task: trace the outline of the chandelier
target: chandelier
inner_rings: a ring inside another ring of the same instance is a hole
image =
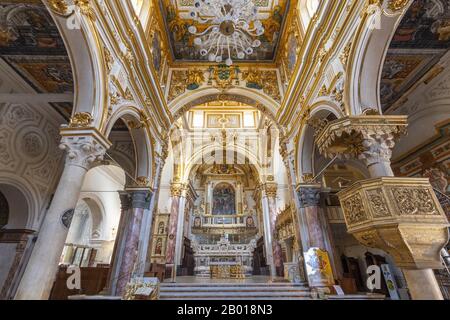
[[[261,47],[261,41],[256,38],[264,34],[264,28],[260,20],[257,19],[258,10],[251,0],[195,0],[190,16],[195,21],[209,26],[203,31],[199,33],[196,26],[191,26],[187,29],[191,34],[195,35],[194,44],[200,47],[200,55],[204,57],[208,56],[208,61],[222,63],[224,60],[226,65],[231,66],[233,62],[232,58],[244,59],[246,55],[252,55],[255,48]]]

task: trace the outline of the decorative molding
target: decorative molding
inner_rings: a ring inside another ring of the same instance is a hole
[[[448,228],[449,224],[428,179],[403,178],[390,177],[392,178],[381,178],[357,182],[352,186],[338,193],[348,230],[352,234],[365,246],[384,250],[392,256],[399,267],[418,269],[429,268],[441,269],[440,251],[449,241]]]

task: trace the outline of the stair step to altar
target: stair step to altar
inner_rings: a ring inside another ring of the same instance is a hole
[[[306,300],[311,299],[310,289],[302,285],[294,285],[291,283],[275,283],[265,284],[261,283],[223,284],[212,283],[204,284],[190,284],[162,283],[160,289],[160,299],[163,300]]]

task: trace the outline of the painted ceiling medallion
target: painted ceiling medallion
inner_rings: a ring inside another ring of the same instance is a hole
[[[263,35],[265,30],[260,20],[257,19],[258,10],[251,0],[196,0],[190,13],[190,17],[200,25],[207,25],[206,29],[201,31],[194,25],[189,27],[189,32],[197,37],[194,40],[195,45],[199,47],[201,56],[207,56],[210,61],[220,63],[224,61],[228,66],[232,66],[234,58],[243,59],[248,55],[253,54],[254,50],[261,46],[261,42],[257,37]]]

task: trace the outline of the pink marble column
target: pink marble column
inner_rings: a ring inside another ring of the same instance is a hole
[[[320,194],[322,191],[321,185],[300,185],[297,190],[300,207],[300,212],[303,216],[302,220],[305,225],[303,229],[307,233],[304,237],[306,241],[305,249],[308,250],[314,248],[320,249],[327,252],[331,263],[332,260],[331,245],[328,241],[328,237],[326,235],[327,230],[326,221],[326,217],[322,217],[323,211],[320,206]],[[316,271],[314,276],[315,278],[314,282],[319,287],[325,287],[331,285],[333,280],[326,277],[320,271]]]
[[[118,273],[120,269],[120,262],[122,259],[126,237],[127,230],[129,222],[131,205],[131,199],[130,194],[126,191],[120,191],[119,193],[121,204],[121,214],[116,235],[112,257],[111,256],[110,269],[108,274],[107,287],[103,290],[108,294],[112,294],[116,292],[116,288],[118,277]]]
[[[176,242],[178,230],[178,225],[180,206],[180,202],[184,186],[178,183],[171,184],[171,196],[172,200],[171,205],[171,211],[169,220],[168,231],[168,236],[166,254],[166,278],[171,277],[175,261]]]
[[[119,268],[117,284],[115,295],[120,296],[124,294],[127,283],[130,281],[137,257],[141,227],[144,211],[149,208],[150,200],[151,197],[148,191],[139,190],[141,191],[134,191],[130,194],[132,199],[131,210],[130,223],[129,223],[124,245],[122,258],[119,262],[120,268]]]

